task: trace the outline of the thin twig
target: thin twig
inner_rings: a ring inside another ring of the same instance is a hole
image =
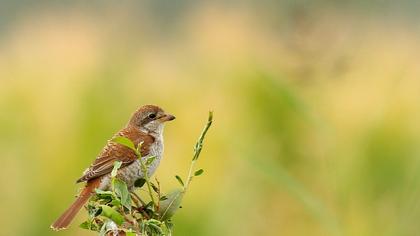
[[[156,203],[153,196],[151,185],[148,174],[148,172],[147,168],[145,164],[140,157],[139,160],[141,164],[141,166],[143,170],[144,175],[144,179],[145,179],[149,194],[150,197],[154,208],[156,209]]]
[[[157,178],[156,176],[155,179],[155,180],[157,184],[157,190],[158,200],[156,208],[156,211],[159,211],[160,205],[161,194],[160,187],[160,183]]]
[[[209,114],[208,121],[201,134],[194,148],[194,153],[192,161],[190,167],[188,175],[187,180],[184,186],[183,191],[186,192],[188,188],[190,183],[192,180],[194,176],[193,174],[195,163],[198,159],[201,152],[203,146],[203,142],[206,134],[212,123],[213,119],[213,112],[209,110]]]
[[[144,207],[146,204],[141,198],[138,194],[137,196],[137,193],[133,191],[134,192],[130,192],[138,199],[136,200],[139,200]]]

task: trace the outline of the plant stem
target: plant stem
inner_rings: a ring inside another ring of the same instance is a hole
[[[153,205],[153,208],[157,208],[155,207],[157,206],[153,196],[152,190],[148,174],[148,172],[147,168],[145,164],[142,160],[142,158],[139,158],[140,163],[143,170],[144,176],[148,190],[149,194],[150,197]]]
[[[194,159],[191,163],[189,170],[189,171],[188,175],[187,180],[184,186],[183,191],[186,192],[189,185],[193,178],[192,171],[193,173],[194,166],[196,161]]]
[[[188,190],[189,185],[192,180],[194,176],[193,173],[195,164],[198,159],[201,152],[203,146],[203,142],[206,134],[212,123],[213,119],[213,112],[209,110],[209,114],[208,121],[201,134],[194,148],[194,153],[192,161],[190,166],[188,175],[187,180],[184,186],[183,191],[186,192],[187,188]]]
[[[157,184],[158,192],[157,190],[158,199],[156,209],[158,212],[160,208],[160,206],[161,192],[160,187],[160,183],[156,177],[155,176],[155,180]]]
[[[145,206],[146,205],[142,199],[133,191],[130,193],[133,195],[132,199],[136,199],[136,201],[137,201],[143,206]],[[139,205],[138,207],[140,207]]]

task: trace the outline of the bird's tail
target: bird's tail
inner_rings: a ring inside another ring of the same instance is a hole
[[[57,231],[59,230],[66,229],[70,224],[73,219],[80,210],[82,207],[88,200],[93,193],[94,189],[98,187],[100,183],[100,179],[98,178],[96,179],[88,182],[86,186],[84,188],[71,206],[54,222],[51,226],[52,229]]]

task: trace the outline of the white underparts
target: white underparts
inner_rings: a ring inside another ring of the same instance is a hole
[[[156,157],[153,162],[149,165],[148,172],[148,176],[151,177],[155,172],[158,167],[163,156],[164,147],[163,140],[163,124],[161,129],[158,129],[159,133],[154,134],[155,141],[150,147],[149,151],[149,155],[142,157],[142,161],[145,163],[147,159],[154,156]],[[129,165],[120,169],[118,172],[117,177],[126,182],[127,186],[132,189],[136,180],[145,177],[141,167],[140,161],[136,159],[136,161]],[[99,187],[99,189],[104,190],[108,190],[111,186],[111,179],[110,174],[103,177]]]

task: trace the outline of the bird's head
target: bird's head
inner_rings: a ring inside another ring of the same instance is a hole
[[[143,132],[155,134],[159,134],[163,131],[164,123],[175,119],[175,116],[166,113],[159,107],[155,105],[146,105],[139,108],[132,116],[128,124],[129,126],[133,126],[140,129]]]

